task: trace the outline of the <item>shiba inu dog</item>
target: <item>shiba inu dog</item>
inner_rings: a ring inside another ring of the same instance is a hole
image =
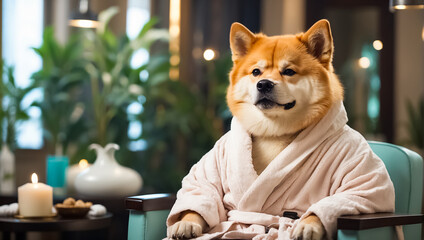
[[[255,171],[259,175],[281,151],[291,143],[302,130],[323,118],[334,103],[343,99],[343,87],[334,72],[332,64],[333,50],[333,42],[329,22],[325,20],[320,20],[307,31],[296,35],[268,36],[261,34],[254,34],[241,24],[235,23],[231,26],[230,39],[230,45],[232,53],[233,67],[230,73],[230,83],[227,93],[227,102],[232,113],[240,122],[243,127],[252,135],[252,158]],[[207,227],[205,220],[198,214],[188,210],[181,215],[181,220],[169,228],[169,235],[173,238],[192,238],[200,236]],[[298,223],[292,233],[292,238],[315,239],[322,239],[325,233],[324,228],[319,218],[313,214]]]

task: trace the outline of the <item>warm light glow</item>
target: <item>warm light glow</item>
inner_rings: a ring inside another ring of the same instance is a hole
[[[170,31],[170,36],[173,37],[178,37],[180,33],[180,27],[177,25],[172,25],[174,26],[170,26],[169,33]]]
[[[399,10],[403,10],[406,9],[406,6],[404,5],[397,5],[392,8]]]
[[[358,62],[360,67],[365,69],[369,67],[371,63],[369,59],[370,58],[365,57],[361,57]]]
[[[79,167],[83,169],[87,168],[88,166],[88,161],[85,159],[81,159],[79,162]]]
[[[177,80],[179,77],[179,72],[178,68],[171,68],[169,72],[169,76],[171,80]]]
[[[38,183],[38,177],[36,173],[33,173],[31,177],[32,183],[34,184]]]
[[[423,25],[422,32],[422,39],[424,42],[424,27]]]
[[[383,43],[379,40],[375,40],[373,43],[374,50],[375,48],[378,52],[379,51],[383,49]]]
[[[69,20],[69,25],[74,27],[87,28],[97,28],[99,24],[99,22],[98,21],[82,19],[72,19],[74,20]]]
[[[206,49],[203,54],[204,59],[207,61],[213,60],[215,58],[215,54],[214,50],[210,49]]]
[[[169,0],[169,32],[170,36],[169,49],[171,53],[170,61],[171,65],[171,69],[170,70],[169,75],[172,80],[177,80],[179,77],[179,70],[178,65],[180,61],[180,37],[181,27],[180,23],[181,15],[181,0]]]
[[[180,57],[178,55],[174,55],[170,57],[170,63],[172,66],[176,66],[178,65],[180,61]]]
[[[393,9],[398,10],[413,9],[424,9],[424,5],[422,4],[411,4],[409,5],[397,5],[393,6]]]
[[[180,0],[170,0],[170,13],[169,18],[170,16],[170,22],[176,23],[174,22],[179,22],[180,18]]]

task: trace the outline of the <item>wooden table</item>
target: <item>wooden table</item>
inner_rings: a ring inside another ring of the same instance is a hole
[[[119,197],[85,198],[80,196],[76,196],[68,195],[75,198],[83,200],[84,202],[89,201],[94,203],[92,204],[100,204],[106,207],[107,211],[113,214],[112,221],[111,225],[107,233],[110,239],[116,240],[127,239],[129,211],[126,210],[124,202],[126,197]],[[90,231],[83,232],[74,238],[76,239],[81,240],[89,240],[98,239],[98,233],[103,234],[101,230]],[[17,195],[0,195],[0,206],[3,205],[18,202]],[[54,196],[53,203],[62,203],[66,197],[58,197]],[[46,233],[46,235],[55,235],[55,233],[49,232],[40,232],[39,235],[42,235],[42,233]],[[53,238],[45,237],[53,240],[57,240],[60,238]],[[78,235],[74,232],[69,232],[75,235]],[[1,229],[0,231],[0,237],[1,235]]]
[[[41,232],[46,231],[59,232],[63,233],[62,236],[63,239],[72,239],[76,238],[70,232],[78,232],[103,229],[106,229],[106,231],[102,231],[107,239],[107,230],[111,225],[112,219],[112,213],[107,213],[106,215],[98,217],[93,217],[87,216],[83,218],[77,218],[75,219],[58,217],[34,219],[24,219],[12,217],[0,217],[0,231],[3,232],[3,240],[7,240],[11,239],[11,233],[15,233],[17,240],[26,239],[26,233],[32,231]]]

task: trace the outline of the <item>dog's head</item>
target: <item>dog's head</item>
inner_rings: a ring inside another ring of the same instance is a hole
[[[232,52],[233,67],[230,76],[230,85],[227,92],[227,102],[232,113],[250,133],[256,136],[279,136],[295,133],[318,121],[324,116],[335,101],[343,100],[343,89],[332,68],[333,44],[329,22],[325,20],[320,20],[311,27],[307,32],[294,35],[286,35],[269,37],[262,34],[254,34],[241,24],[235,23],[231,26],[230,39],[230,45]]]

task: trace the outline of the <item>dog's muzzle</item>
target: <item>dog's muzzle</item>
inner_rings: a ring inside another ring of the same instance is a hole
[[[276,106],[279,106],[284,107],[284,110],[288,110],[294,107],[296,103],[296,101],[295,100],[291,102],[285,104],[281,104],[276,101],[273,96],[272,91],[275,85],[276,84],[267,79],[262,79],[264,80],[260,80],[257,84],[256,87],[259,93],[258,96],[255,106],[256,106],[261,109],[270,109]]]

